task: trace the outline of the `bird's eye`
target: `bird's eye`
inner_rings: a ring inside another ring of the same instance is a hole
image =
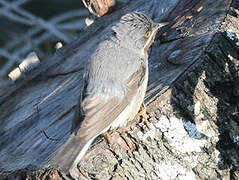
[[[147,31],[144,36],[145,38],[149,38],[151,34],[151,31]]]

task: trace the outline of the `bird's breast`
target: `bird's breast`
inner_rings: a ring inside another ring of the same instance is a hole
[[[116,127],[121,127],[126,126],[128,122],[135,118],[135,117],[139,110],[142,103],[143,103],[147,87],[148,81],[148,64],[146,61],[146,70],[145,74],[144,81],[138,89],[138,90],[131,102],[130,102],[122,112],[112,123],[110,127],[111,130],[118,128]]]

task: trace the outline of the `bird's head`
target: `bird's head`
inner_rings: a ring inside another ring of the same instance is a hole
[[[119,40],[120,44],[127,48],[138,50],[140,51],[145,50],[146,50],[146,52],[153,42],[159,28],[163,27],[164,26],[169,23],[156,23],[152,21],[149,17],[140,12],[135,12],[124,15],[120,20],[119,23],[118,23],[112,28],[113,30],[116,34],[117,39]]]

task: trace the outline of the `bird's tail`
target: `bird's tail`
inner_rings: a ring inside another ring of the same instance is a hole
[[[85,139],[74,134],[71,134],[71,135],[67,142],[59,148],[58,152],[57,152],[55,157],[50,161],[50,164],[51,166],[59,168],[60,171],[66,174],[70,174],[73,178],[77,179],[78,175],[79,177],[79,172],[77,169],[77,165],[82,158],[84,156],[91,144],[94,139],[95,138],[91,138],[90,140]]]

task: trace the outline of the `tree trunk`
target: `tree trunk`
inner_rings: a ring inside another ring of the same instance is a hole
[[[66,177],[56,170],[50,168],[48,162],[69,137],[71,124],[80,89],[83,69],[87,61],[99,42],[101,36],[107,33],[114,22],[118,20],[121,15],[134,10],[143,11],[157,22],[170,22],[169,26],[161,31],[149,54],[150,79],[145,100],[147,102],[148,124],[136,119],[131,123],[131,127],[125,134],[114,131],[111,135],[114,141],[125,145],[123,149],[116,143],[109,146],[103,138],[96,142],[79,164],[79,169],[82,174],[80,179],[148,179],[152,180],[161,179],[239,179],[239,66],[239,2],[235,0],[193,0],[189,2],[182,0],[150,0],[148,1],[130,1],[126,8],[115,11],[110,15],[102,17],[86,30],[79,39],[56,52],[55,56],[43,63],[40,67],[29,74],[21,81],[17,82],[10,87],[0,90],[0,117],[1,121],[0,130],[0,168],[2,172],[2,179],[27,179],[65,179]]]

